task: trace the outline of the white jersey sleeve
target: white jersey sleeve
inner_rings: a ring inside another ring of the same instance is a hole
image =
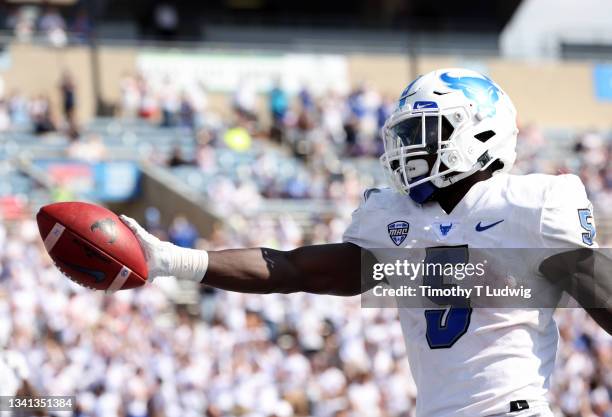
[[[574,175],[560,175],[551,182],[546,192],[544,204],[541,213],[540,230],[544,248],[551,248],[597,247],[594,239],[596,235],[592,204],[587,197],[585,188],[580,179]]]
[[[354,210],[351,216],[351,223],[345,231],[342,238],[342,241],[351,243],[358,244],[359,240],[360,219],[362,211],[363,206],[365,201],[362,199],[358,208]]]
[[[351,222],[343,235],[342,241],[345,242],[352,243],[363,248],[371,246],[362,232],[362,227],[366,222],[369,212],[377,206],[376,200],[380,197],[378,196],[385,191],[377,188],[370,188],[365,191],[361,199],[360,204],[357,209],[353,211]]]

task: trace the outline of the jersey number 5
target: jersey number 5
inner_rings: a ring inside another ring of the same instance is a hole
[[[578,214],[581,226],[586,232],[582,234],[582,242],[589,246],[592,246],[594,242],[593,241],[596,235],[596,230],[593,221],[593,217],[590,209],[586,208],[584,209],[578,209]]]
[[[427,325],[426,336],[429,347],[433,349],[449,348],[466,333],[469,326],[472,310],[469,305],[469,301],[462,297],[429,297],[430,300],[439,305],[449,307],[441,309],[433,309],[425,310],[425,317]],[[447,264],[466,264],[469,258],[468,246],[433,247],[426,248],[425,265],[439,264],[443,266]],[[452,288],[455,284],[445,283],[443,274],[438,276],[439,268],[431,268],[435,274],[423,276],[423,285],[428,285],[433,288]]]

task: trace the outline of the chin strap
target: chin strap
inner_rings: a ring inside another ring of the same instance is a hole
[[[422,204],[428,201],[433,195],[437,189],[430,181],[421,184],[409,189],[409,197],[418,204]],[[414,182],[421,180],[427,176],[425,175],[418,177],[414,178]]]

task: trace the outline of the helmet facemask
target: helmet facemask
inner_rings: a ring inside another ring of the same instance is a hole
[[[404,193],[408,193],[410,189],[430,181],[440,188],[449,185],[457,172],[457,168],[463,168],[459,162],[458,150],[453,144],[453,140],[461,131],[464,124],[461,120],[467,120],[467,113],[460,107],[442,112],[437,109],[425,111],[409,111],[389,119],[383,128],[382,134],[385,148],[385,152],[380,158],[389,179],[397,190]],[[455,127],[450,120],[451,116],[455,121]]]

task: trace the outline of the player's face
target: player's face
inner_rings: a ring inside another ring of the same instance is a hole
[[[403,146],[418,147],[424,147],[428,154],[432,154],[436,152],[438,145],[438,124],[439,118],[435,116],[420,117],[410,118],[399,123],[391,129],[395,135],[399,138]]]
[[[404,159],[410,179],[415,178],[419,178],[424,175],[428,175],[432,170],[438,158],[438,152],[440,145],[449,139],[453,131],[453,127],[445,117],[433,116],[419,116],[406,119],[400,122],[395,126],[390,129],[403,146],[410,147],[410,151]],[[390,163],[393,170],[398,169],[400,165],[400,161],[396,159]],[[441,170],[448,168],[441,166]]]
[[[427,154],[433,154],[437,153],[440,143],[448,140],[453,132],[453,127],[446,117],[436,115],[426,116],[421,116],[411,117],[401,121],[390,129],[403,146],[412,148],[416,152],[427,152]]]

